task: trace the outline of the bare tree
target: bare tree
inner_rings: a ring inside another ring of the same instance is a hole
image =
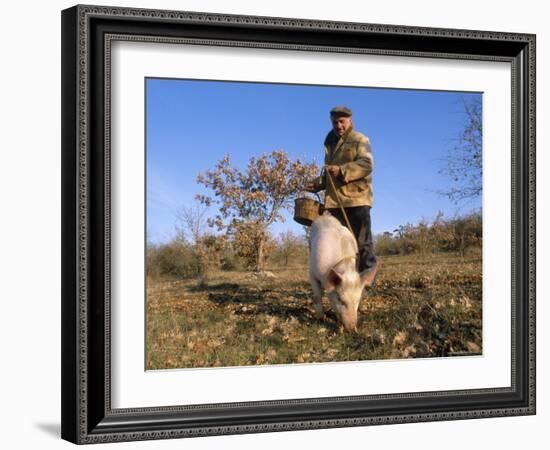
[[[291,231],[286,231],[279,234],[278,245],[278,253],[284,266],[287,267],[290,261],[293,257],[295,258],[300,257],[303,250],[307,249],[307,244],[304,243],[304,239]]]
[[[469,215],[461,217],[456,217],[451,223],[452,227],[455,247],[459,253],[464,258],[467,247],[474,245],[478,245],[481,241],[482,237],[481,231],[482,227],[481,222],[482,218],[480,213],[473,213]]]
[[[205,205],[197,201],[193,206],[182,205],[176,213],[176,239],[182,241],[192,241],[193,244],[197,245],[201,238],[207,225],[207,218],[206,216],[208,209]]]
[[[482,191],[482,104],[481,95],[469,101],[463,99],[463,105],[466,121],[463,129],[457,140],[457,143],[447,156],[444,168],[439,171],[450,178],[453,184],[452,188],[439,192],[456,203],[479,197]]]

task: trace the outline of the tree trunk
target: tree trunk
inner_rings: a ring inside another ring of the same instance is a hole
[[[465,255],[465,234],[463,231],[460,235],[460,255],[463,259]]]
[[[263,270],[264,248],[264,238],[262,237],[259,242],[258,247],[257,256],[256,267],[256,271],[258,271],[259,272]]]

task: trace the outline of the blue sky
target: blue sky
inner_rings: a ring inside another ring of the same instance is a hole
[[[196,175],[211,168],[226,154],[230,154],[234,164],[243,169],[251,156],[282,149],[292,157],[323,164],[323,140],[330,129],[329,110],[336,105],[344,105],[352,109],[355,129],[367,135],[371,142],[374,160],[373,184],[374,204],[371,212],[373,233],[392,231],[404,223],[416,223],[423,218],[430,220],[441,210],[447,217],[481,207],[481,199],[457,206],[435,192],[449,186],[449,179],[438,173],[448,152],[452,150],[466,120],[461,102],[482,94],[472,93],[369,88],[161,79],[146,79],[147,238],[152,243],[168,242],[174,235],[177,211],[183,206],[194,207],[196,193],[211,193],[196,182]],[[302,235],[303,228],[293,221],[290,211],[285,222],[274,224],[271,230],[275,235],[288,229]],[[216,211],[213,205],[209,210],[212,217]]]

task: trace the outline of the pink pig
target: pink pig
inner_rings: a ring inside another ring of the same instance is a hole
[[[356,331],[357,325],[358,309],[365,281],[356,269],[357,243],[352,233],[327,211],[312,223],[310,238],[309,275],[312,288],[316,319],[322,319],[324,315],[322,303],[323,289],[327,292],[333,311],[346,330],[351,331]]]

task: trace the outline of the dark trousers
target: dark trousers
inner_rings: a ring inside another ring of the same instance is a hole
[[[370,206],[345,207],[344,209],[358,244],[359,253],[358,262],[358,271],[361,272],[368,269],[369,270],[375,267],[377,262],[374,250],[373,239],[371,229]],[[347,227],[346,222],[343,216],[340,208],[329,208],[329,212],[339,220],[343,226]]]

